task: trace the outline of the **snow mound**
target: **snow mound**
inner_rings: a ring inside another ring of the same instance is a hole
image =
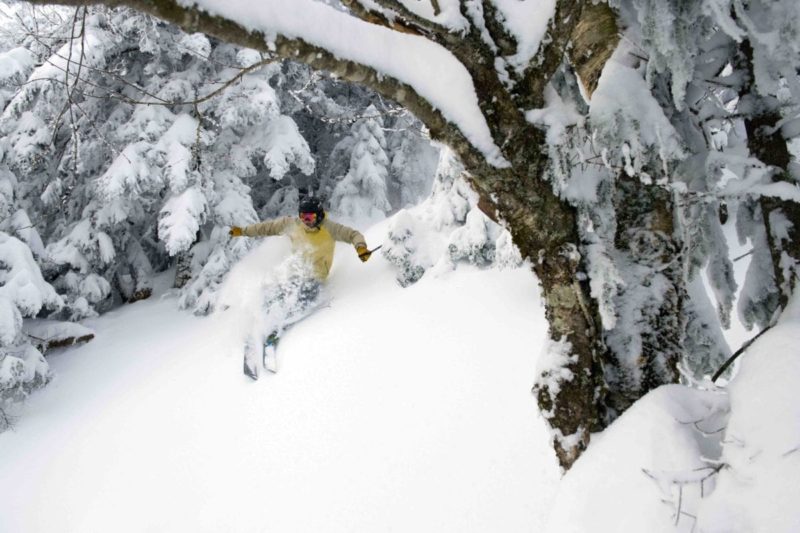
[[[797,401],[796,393],[800,379],[800,359],[796,350],[800,342],[800,300],[796,296],[779,323],[755,342],[743,356],[738,373],[729,386],[731,416],[725,434],[722,462],[725,466],[720,472],[717,487],[701,510],[698,523],[702,531],[710,533],[758,531],[785,533],[800,531],[800,450],[800,405]]]
[[[725,395],[671,384],[654,390],[637,402],[604,432],[594,436],[589,447],[563,479],[546,532],[561,533],[594,531],[645,532],[654,533],[659,532],[692,531],[697,503],[702,493],[707,493],[716,467],[702,458],[719,456],[719,432],[714,432],[723,425],[727,404]]]
[[[796,481],[800,476],[800,407],[795,399],[800,376],[800,360],[795,349],[800,341],[800,299],[795,298],[778,324],[757,340],[743,356],[738,372],[725,390],[703,391],[677,385],[660,387],[637,402],[603,433],[594,436],[590,446],[563,479],[547,531],[562,533],[590,531],[622,531],[724,533],[764,532],[787,533],[800,531],[800,487]]]

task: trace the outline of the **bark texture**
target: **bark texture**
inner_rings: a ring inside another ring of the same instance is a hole
[[[620,38],[615,14],[608,4],[602,3],[585,5],[581,17],[572,32],[572,46],[569,52],[570,61],[574,68],[586,93],[590,98],[597,87],[601,72],[606,63],[618,45]]]

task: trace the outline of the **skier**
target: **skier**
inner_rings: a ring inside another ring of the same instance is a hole
[[[262,358],[264,367],[274,372],[267,364],[268,359],[274,359],[276,346],[280,335],[286,327],[308,315],[313,309],[323,283],[328,275],[332,264],[335,241],[347,242],[353,245],[362,262],[366,262],[373,252],[367,248],[365,239],[361,233],[349,227],[327,220],[321,201],[315,197],[307,197],[300,201],[298,217],[284,217],[265,221],[244,227],[232,226],[229,231],[230,237],[262,237],[280,235],[287,235],[291,240],[293,252],[297,254],[307,268],[307,274],[291,280],[272,294],[267,306],[280,304],[287,307],[281,324],[266,337]],[[255,380],[259,376],[246,347],[244,366],[244,373]]]

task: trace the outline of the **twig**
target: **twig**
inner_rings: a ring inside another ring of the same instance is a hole
[[[800,451],[800,446],[797,446],[793,448],[782,454],[782,457],[786,457],[796,452]]]
[[[75,9],[70,30],[69,42],[69,46],[66,69],[64,69],[64,84],[67,88],[67,97],[61,110],[57,116],[53,126],[53,132],[51,140],[51,144],[55,144],[55,140],[56,134],[60,127],[61,120],[67,110],[70,110],[71,122],[74,134],[74,117],[70,105],[71,101],[69,88],[70,82],[69,76],[70,74],[70,67],[72,60],[73,45],[76,38],[75,33],[75,28],[80,8]]]
[[[700,433],[704,436],[710,436],[715,434],[720,433],[725,430],[728,426],[722,426],[721,428],[711,431],[701,429],[696,421],[693,425],[697,430]]]
[[[769,325],[751,339],[745,342],[735,353],[730,356],[714,374],[711,379],[712,383],[716,382],[732,363],[745,351],[761,336],[772,328],[774,326]]]
[[[0,404],[0,432],[4,431],[8,429],[13,429],[15,420],[16,420],[14,416],[9,415],[3,408]]]
[[[147,101],[132,99],[119,94],[119,99],[133,105],[160,105],[164,106],[195,105],[206,101],[216,96],[247,74],[270,63],[277,61],[279,59],[274,57],[265,59],[245,68],[241,69],[237,75],[225,82],[221,86],[210,93],[194,100],[184,101],[169,101],[152,94],[140,87],[125,80],[115,73],[87,65],[83,65],[87,69],[108,75],[135,89],[145,95],[155,100]],[[83,82],[108,92],[113,92],[105,87],[100,86],[87,80],[80,79]],[[67,67],[67,71],[73,61],[60,55],[55,52],[54,56],[64,59],[68,62]],[[66,70],[60,66],[48,61],[54,67],[63,71]],[[46,77],[41,80],[48,80]]]

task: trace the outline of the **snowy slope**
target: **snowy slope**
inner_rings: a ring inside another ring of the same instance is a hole
[[[291,330],[280,345],[280,372],[254,383],[241,376],[241,360],[230,343],[247,324],[246,308],[254,290],[287,248],[279,239],[270,239],[234,268],[225,294],[240,304],[216,316],[200,319],[178,311],[171,296],[136,303],[90,322],[98,337],[86,346],[54,353],[50,358],[57,379],[30,399],[15,430],[0,435],[0,531],[48,532],[147,531],[258,531],[287,532],[390,531],[441,532],[536,531],[544,522],[559,472],[530,389],[546,327],[534,280],[526,269],[503,271],[460,270],[440,278],[427,277],[411,288],[399,289],[390,266],[377,256],[363,266],[349,247],[340,245],[328,288],[331,304]],[[366,235],[373,246],[383,239],[381,227]]]

